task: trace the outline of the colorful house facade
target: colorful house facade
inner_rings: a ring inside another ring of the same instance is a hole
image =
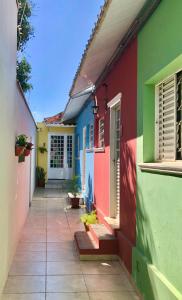
[[[94,176],[94,117],[93,110],[94,100],[87,91],[79,95],[78,94],[75,100],[74,97],[70,99],[64,113],[63,119],[66,124],[71,122],[75,124],[75,174],[78,178],[81,193],[84,200],[86,204],[88,212],[92,209],[94,185],[93,174]],[[79,101],[79,107],[74,103]]]
[[[75,167],[74,162],[74,142],[75,134],[74,136],[75,129],[75,125],[62,125],[62,113],[57,114],[57,115],[47,118],[42,122],[37,123],[38,130],[37,139],[38,150],[37,153],[37,166],[42,167],[45,171],[47,175],[47,180],[57,180],[72,179],[74,172]]]
[[[94,118],[93,111],[92,107],[94,104],[92,99],[88,99],[86,103],[81,111],[75,120],[76,127],[75,132],[75,174],[80,180],[80,186],[82,193],[84,199],[86,204],[89,211],[92,209],[94,185],[93,179],[94,171]]]
[[[161,1],[161,3],[145,25],[138,34],[138,77],[137,86],[138,90],[137,101],[137,190],[136,231],[136,246],[133,250],[133,276],[138,286],[143,292],[145,299],[182,299],[182,267],[181,254],[182,242],[180,230],[182,223],[181,213],[182,209],[181,194],[182,190],[181,147],[181,95],[182,45],[180,36],[178,34],[178,28],[182,28],[182,21],[180,17],[180,11],[182,11],[182,1]],[[171,18],[169,23],[167,19],[167,14]]]
[[[80,245],[85,235],[76,232],[76,241],[81,255],[107,254],[116,253],[132,277],[144,298],[148,300],[182,299],[181,265],[180,252],[182,244],[180,235],[181,221],[180,213],[182,209],[180,198],[182,169],[181,164],[181,94],[182,45],[178,30],[181,26],[180,12],[182,8],[182,1],[162,1],[129,1],[123,4],[112,1],[106,1],[82,59],[71,90],[72,96],[89,88],[91,83],[95,85],[94,98],[97,109],[94,125],[94,204],[101,224],[106,226],[113,239],[117,239],[117,246],[113,247],[107,243],[101,243],[98,235],[99,244],[98,248],[82,249]],[[100,244],[104,245],[101,253],[99,250]],[[93,225],[91,233],[96,230]],[[126,14],[128,23],[126,24]]]

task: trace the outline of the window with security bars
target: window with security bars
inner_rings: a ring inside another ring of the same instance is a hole
[[[156,123],[156,159],[160,161],[167,161],[182,160],[182,71],[173,75],[165,80],[156,87]]]
[[[94,146],[94,125],[92,124],[90,124],[89,129],[89,147],[91,150]]]
[[[98,138],[99,136],[98,144],[99,148],[103,148],[104,146],[104,119],[100,119],[99,122],[99,133]]]
[[[73,148],[73,137],[71,136],[67,136],[67,160],[68,168],[72,168],[72,156],[73,152],[72,154]]]

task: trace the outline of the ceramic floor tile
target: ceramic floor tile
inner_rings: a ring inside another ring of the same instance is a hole
[[[47,293],[46,298],[46,300],[89,300],[89,297],[87,293],[53,293],[55,294],[51,293]]]
[[[36,234],[32,232],[31,234],[29,233],[23,233],[21,236],[20,242],[35,242],[37,241],[42,242],[46,242],[46,234]]]
[[[10,294],[17,293],[44,293],[45,291],[45,276],[9,276],[5,286],[4,293],[12,293]]]
[[[48,251],[47,254],[47,261],[50,262],[56,262],[63,261],[68,260],[66,261],[73,260],[78,260],[79,258],[79,257],[78,253],[74,250],[61,249],[58,251]]]
[[[90,300],[122,300],[140,300],[140,299],[135,293],[131,292],[121,291],[123,292],[101,292],[89,293]]]
[[[55,228],[51,230],[48,229],[47,232],[47,236],[49,237],[53,236],[54,237],[59,236],[57,237],[62,236],[71,235],[70,230],[69,228],[63,228],[57,229]]]
[[[46,300],[83,300],[103,300],[138,300],[139,298],[135,295],[134,290],[118,262],[105,261],[97,262],[99,261],[80,262],[73,234],[75,230],[79,230],[84,227],[80,220],[80,215],[84,212],[82,209],[76,210],[71,209],[64,198],[64,194],[60,190],[42,189],[36,192],[36,200],[33,201],[26,223],[22,232],[21,241],[18,246],[5,288],[2,300]],[[44,294],[47,290],[47,295]]]
[[[47,251],[60,251],[66,249],[64,250],[72,251],[73,248],[75,250],[76,248],[74,240],[70,240],[72,241],[68,241],[52,242],[48,242],[47,245]]]
[[[27,261],[29,262],[23,261],[14,261],[11,267],[9,274],[9,275],[13,276],[11,275],[45,275],[46,273],[46,263],[44,262],[35,262]]]
[[[25,251],[23,252],[32,251],[45,252],[46,250],[46,243],[44,242],[20,242],[18,246],[17,251]]]
[[[33,294],[35,293],[31,294],[9,294],[3,295],[1,300],[45,300],[45,294],[41,293],[37,294],[38,293]]]
[[[65,234],[57,234],[53,235],[47,235],[47,241],[50,242],[55,242],[68,241],[72,241],[73,239],[73,235],[69,234],[63,235]]]
[[[33,235],[31,234],[38,235],[46,234],[46,228],[35,228],[37,229],[30,227],[32,226],[27,227],[25,226],[22,232],[22,234],[28,234]]]
[[[98,275],[84,275],[85,280],[88,291],[92,292],[97,291],[111,291],[109,292],[116,291],[124,291],[122,290],[129,291],[133,291],[133,288],[126,277],[125,276],[117,275],[108,275],[102,274],[102,276]]]
[[[46,291],[49,293],[58,292],[56,293],[65,292],[85,292],[87,291],[84,279],[82,275],[65,275],[63,276],[48,276],[47,279],[47,287]]]
[[[14,261],[21,261],[38,262],[42,262],[46,261],[46,251],[42,252],[43,251],[27,251],[21,252],[23,251],[19,251],[15,253]]]
[[[123,271],[121,265],[120,266],[119,262],[105,261],[82,261],[81,264],[81,266],[83,274],[119,274],[123,273]]]
[[[82,274],[81,268],[80,266],[80,262],[78,261],[62,261],[60,262],[48,262],[47,265],[47,274],[50,275],[61,275]]]

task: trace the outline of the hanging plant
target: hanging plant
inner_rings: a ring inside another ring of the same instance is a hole
[[[42,146],[38,147],[38,148],[40,152],[40,153],[44,153],[48,151],[47,150],[44,146]]]
[[[29,156],[31,151],[33,148],[32,149],[33,145],[31,142],[27,142],[24,150],[24,156]]]
[[[23,155],[24,151],[26,147],[27,141],[27,136],[23,134],[22,134],[16,137],[15,151],[15,155],[17,156],[19,156]]]

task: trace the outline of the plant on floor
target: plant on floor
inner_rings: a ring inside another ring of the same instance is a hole
[[[16,138],[15,150],[15,154],[16,156],[20,156],[24,154],[23,153],[25,149],[27,142],[27,136],[23,134],[19,135]]]
[[[84,214],[80,217],[81,222],[84,223],[85,227],[88,232],[89,228],[89,225],[92,224],[97,224],[98,222],[98,220],[96,210],[91,211],[90,213]]]
[[[69,190],[72,195],[72,197],[70,199],[72,208],[79,208],[80,194],[79,196],[80,191],[79,178],[79,176],[74,176],[70,182]]]
[[[40,187],[45,187],[46,172],[45,171],[42,167],[38,167],[36,168],[36,172],[37,186]]]
[[[44,146],[40,146],[39,148],[38,146],[38,149],[40,152],[41,153],[47,152],[47,150]]]

